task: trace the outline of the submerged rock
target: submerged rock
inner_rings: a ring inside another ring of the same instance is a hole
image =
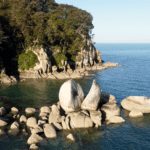
[[[91,110],[97,110],[98,104],[99,106],[101,92],[100,89],[99,85],[97,84],[95,80],[94,79],[90,90],[88,94],[82,103],[81,106],[82,109]]]
[[[135,110],[139,111],[143,113],[150,113],[150,98],[142,96],[130,96],[122,100],[121,105],[125,110],[131,111]]]
[[[142,117],[143,117],[143,113],[137,110],[133,110],[129,113],[129,117],[133,118]]]
[[[31,144],[29,149],[32,150],[38,150],[40,148],[35,144]]]
[[[71,134],[68,134],[66,138],[74,142],[75,142],[75,138],[74,138],[73,134],[69,133]]]
[[[7,122],[1,119],[0,120],[0,127],[3,127],[7,125]]]
[[[44,139],[42,137],[37,134],[30,134],[32,135],[28,138],[27,143],[27,144],[31,145],[32,144],[36,144],[42,141]]]
[[[72,112],[77,110],[80,109],[81,104],[84,98],[84,94],[82,89],[80,85],[73,80],[69,80],[64,83],[63,84],[60,89],[59,93],[59,97],[60,105],[64,110],[66,112]]]
[[[107,123],[110,124],[116,124],[125,122],[125,121],[122,117],[118,116],[113,116],[110,118],[109,119]]]
[[[0,107],[0,116],[1,116],[5,115],[6,111],[6,109],[4,107]]]

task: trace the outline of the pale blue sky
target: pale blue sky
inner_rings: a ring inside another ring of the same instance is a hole
[[[108,43],[112,42],[129,43],[138,43],[136,42],[145,43],[150,43],[150,0],[56,0],[56,2],[61,3],[70,4],[78,7],[82,9],[86,10],[92,14],[94,19],[93,21],[94,27],[95,25],[93,32],[95,35],[94,41],[104,43],[104,42]]]

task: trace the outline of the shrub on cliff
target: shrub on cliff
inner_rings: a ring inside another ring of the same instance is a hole
[[[19,55],[18,64],[20,69],[23,70],[30,70],[28,69],[33,68],[38,61],[38,59],[36,55],[31,51],[26,51],[28,52],[25,52]]]

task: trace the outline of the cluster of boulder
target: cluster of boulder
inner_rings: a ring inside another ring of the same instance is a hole
[[[121,123],[125,121],[120,115],[120,109],[116,103],[115,97],[111,95],[102,93],[99,85],[98,85],[94,79],[90,90],[86,97],[85,97],[81,86],[73,80],[68,80],[60,87],[59,96],[59,102],[50,106],[44,106],[39,109],[31,108],[27,108],[23,111],[15,107],[10,108],[0,107],[0,134],[2,135],[7,133],[9,134],[16,135],[21,133],[28,137],[27,142],[29,149],[38,149],[38,144],[45,138],[49,139],[57,137],[57,132],[63,130],[67,130],[69,135],[66,135],[66,138],[72,141],[75,141],[75,137],[71,132],[71,130],[79,128],[91,128],[95,127],[97,128],[103,124],[101,123]]]
[[[130,112],[129,115],[129,117],[135,118],[140,117],[142,117],[144,113],[145,114],[150,113],[150,98],[142,96],[130,96],[122,100],[121,105],[124,109]]]

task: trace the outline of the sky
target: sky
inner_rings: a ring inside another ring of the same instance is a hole
[[[150,0],[56,0],[57,3],[60,3],[73,5],[78,7],[91,13],[93,17],[93,23],[94,27],[93,32],[95,34],[94,41],[98,43],[150,43]]]

